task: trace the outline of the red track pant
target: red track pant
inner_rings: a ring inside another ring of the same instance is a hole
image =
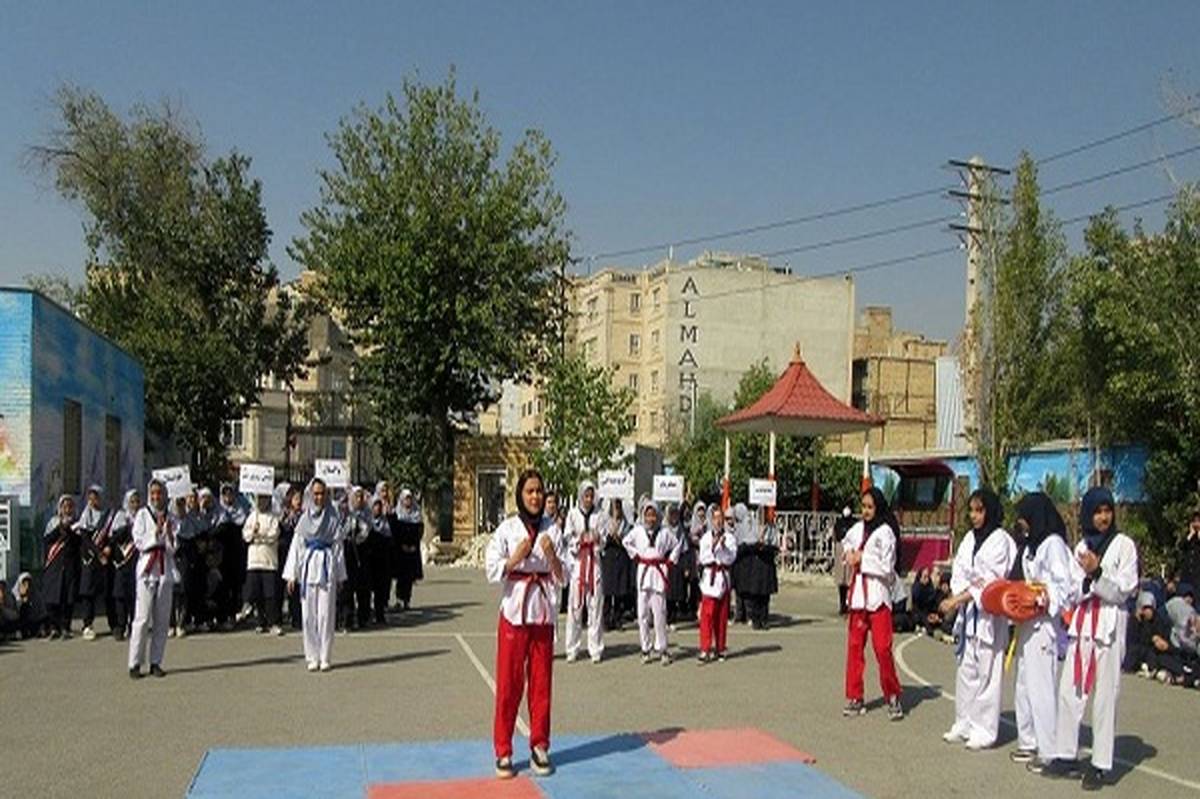
[[[512,741],[514,728],[527,678],[531,748],[538,747],[549,748],[554,632],[554,625],[511,625],[501,614],[499,621],[496,669],[496,694],[493,735],[496,757],[511,757],[513,752]]]
[[[895,667],[892,650],[893,635],[891,608],[881,605],[876,611],[850,610],[849,618],[845,694],[849,700],[862,700],[864,696],[865,648],[869,632],[879,669],[881,689],[885,699],[901,696],[901,688]]]
[[[714,650],[720,653],[724,653],[726,649],[726,637],[730,604],[730,593],[726,592],[724,596],[720,599],[707,596],[702,597],[700,616],[700,648],[702,652],[710,652]]]

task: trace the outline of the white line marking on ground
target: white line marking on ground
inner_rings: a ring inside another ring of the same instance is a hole
[[[1113,761],[1131,769],[1196,791],[1200,791],[1200,783],[1183,778],[1144,764],[1137,764],[1115,756]],[[934,686],[910,668],[903,657],[904,650],[921,636],[912,636],[894,648],[894,657],[897,665],[904,674],[924,687]],[[940,689],[940,696],[949,701],[953,702],[955,698],[953,694]],[[1015,724],[1002,717],[1000,722],[1006,726],[1015,728]]]
[[[496,691],[496,684],[487,669],[479,659],[461,634],[455,633],[454,636],[464,652],[470,660],[495,697]],[[522,717],[518,714],[515,725],[520,733],[527,737],[530,735],[530,729]]]

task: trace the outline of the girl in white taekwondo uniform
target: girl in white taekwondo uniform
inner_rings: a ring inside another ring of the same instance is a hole
[[[670,570],[678,558],[679,543],[671,531],[662,527],[658,505],[649,499],[643,499],[639,515],[639,523],[626,535],[623,544],[630,557],[637,563],[636,583],[638,620],[643,664],[651,663],[651,650],[658,655],[663,666],[669,665],[671,660],[668,650],[666,597],[669,586]]]
[[[1081,501],[1080,524],[1084,536],[1075,549],[1075,557],[1071,564],[1071,603],[1075,607],[1068,626],[1070,640],[1065,659],[1065,672],[1060,679],[1057,708],[1056,758],[1042,773],[1052,777],[1072,776],[1077,772],[1078,732],[1088,698],[1092,696],[1092,745],[1091,766],[1082,773],[1082,788],[1095,791],[1104,785],[1112,768],[1116,709],[1125,644],[1127,617],[1126,603],[1138,589],[1138,555],[1134,542],[1116,529],[1114,497],[1108,489],[1096,486],[1088,491]]]
[[[880,489],[872,487],[861,496],[862,520],[853,525],[841,541],[851,573],[848,601],[848,628],[845,691],[847,702],[842,715],[851,718],[865,714],[864,693],[865,646],[869,634],[879,669],[879,679],[891,720],[901,720],[904,714],[901,701],[902,690],[896,671],[893,653],[892,605],[894,588],[898,582],[895,572],[896,553],[899,524]]]
[[[520,475],[516,488],[517,514],[506,519],[493,533],[486,551],[485,565],[488,581],[503,586],[498,625],[493,735],[496,775],[503,780],[514,776],[512,737],[515,723],[527,679],[530,726],[531,767],[536,774],[544,776],[553,771],[549,756],[553,656],[559,585],[564,581],[562,537],[553,519],[544,514],[544,484],[540,474],[531,468]]]
[[[139,555],[135,568],[136,582],[135,615],[129,647],[129,671],[132,678],[142,678],[141,665],[144,659],[148,632],[150,633],[149,648],[150,673],[158,678],[166,675],[161,666],[164,657],[175,583],[178,578],[175,561],[177,522],[168,510],[165,483],[153,478],[147,488],[148,505],[138,510],[133,523],[132,538]]]
[[[981,607],[981,595],[987,585],[1008,575],[1016,553],[1016,547],[1010,535],[1001,527],[1003,514],[1000,499],[992,490],[984,488],[976,491],[969,497],[969,516],[972,526],[961,542],[954,558],[951,577],[952,596],[940,603],[943,616],[958,609],[955,625],[957,666],[955,696],[955,723],[943,737],[948,743],[965,742],[968,750],[977,751],[992,746],[998,735],[1002,695],[1003,660],[1009,637],[1007,618],[992,616]]]
[[[1059,676],[1059,637],[1062,630],[1060,614],[1070,601],[1071,552],[1066,542],[1066,527],[1052,500],[1045,493],[1035,492],[1022,497],[1016,508],[1016,529],[1022,536],[1009,578],[1040,584],[1043,588],[1038,603],[1043,614],[1017,626],[1017,665],[1014,703],[1018,734],[1018,748],[1010,755],[1013,762],[1028,762],[1031,771],[1040,771],[1044,762],[1055,754],[1057,680]]]
[[[699,625],[700,652],[698,661],[703,664],[716,660],[724,662],[732,583],[730,569],[737,557],[737,543],[734,534],[725,530],[723,513],[718,505],[714,504],[711,513],[711,524],[699,541],[698,550],[701,602]],[[702,505],[698,513],[704,513]]]
[[[567,514],[564,542],[572,567],[571,572],[566,625],[566,661],[576,661],[582,643],[583,627],[587,627],[587,651],[593,663],[600,663],[604,649],[603,632],[603,613],[604,597],[602,581],[601,555],[605,540],[605,516],[596,506],[594,484],[585,480],[580,487],[577,506]]]
[[[304,652],[308,671],[329,671],[336,621],[338,586],[347,579],[342,547],[346,529],[331,501],[325,483],[318,478],[311,481],[304,491],[304,509],[297,522],[284,569],[289,594],[300,593]]]

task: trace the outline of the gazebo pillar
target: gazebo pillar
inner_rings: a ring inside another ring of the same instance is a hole
[[[769,431],[769,452],[768,479],[775,483],[775,477],[776,433],[773,431]],[[775,517],[775,506],[769,506],[766,511],[766,518],[768,523],[774,523]],[[777,493],[777,502],[778,500],[778,491]]]
[[[728,435],[726,434],[724,444],[724,464],[721,505],[723,514],[728,513],[731,496],[730,474],[731,458],[731,443]]]

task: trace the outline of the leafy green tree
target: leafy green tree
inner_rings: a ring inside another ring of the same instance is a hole
[[[83,297],[83,287],[72,283],[68,278],[56,275],[44,275],[30,274],[25,276],[26,285],[31,289],[40,293],[53,300],[72,313],[78,314]]]
[[[531,379],[558,342],[562,319],[560,270],[568,259],[568,237],[563,226],[565,204],[551,182],[555,158],[548,141],[540,132],[529,130],[502,160],[500,134],[487,123],[476,95],[460,97],[453,71],[440,86],[406,81],[399,97],[388,94],[380,108],[357,107],[328,138],[337,165],[319,173],[321,204],[301,215],[307,234],[295,241],[292,254],[318,276],[315,292],[340,315],[361,356],[353,381],[376,422],[372,431],[389,474],[434,495],[449,489],[454,424],[495,401],[504,379]]]
[[[612,370],[589,366],[581,355],[570,355],[550,362],[543,384],[543,397],[545,404],[545,442],[543,448],[534,453],[534,463],[551,485],[568,497],[574,497],[583,478],[594,478],[599,471],[627,466],[627,459],[621,455],[622,439],[633,432],[630,410],[634,399],[633,391],[625,387],[613,389]]]
[[[976,419],[968,434],[976,448],[983,483],[1004,491],[1008,484],[1008,456],[1057,434],[1069,425],[1067,410],[1068,389],[1061,377],[1064,361],[1063,311],[1066,286],[1066,246],[1058,222],[1041,207],[1035,163],[1023,153],[1016,168],[1010,210],[1005,214],[996,197],[985,190],[982,233],[984,254],[979,275],[980,297],[969,322],[964,365],[969,367],[968,386],[975,398]]]
[[[250,159],[235,152],[209,161],[195,126],[170,107],[135,106],[126,118],[116,113],[96,93],[65,85],[55,95],[55,109],[61,124],[30,150],[33,161],[52,175],[59,193],[83,206],[89,258],[86,281],[75,300],[80,316],[139,358],[146,372],[147,426],[191,451],[193,474],[209,481],[225,473],[223,422],[240,417],[258,400],[260,378],[269,373],[287,382],[299,372],[305,350],[305,310],[280,288],[277,272],[267,260],[270,232],[262,203],[260,182],[249,175]]]

